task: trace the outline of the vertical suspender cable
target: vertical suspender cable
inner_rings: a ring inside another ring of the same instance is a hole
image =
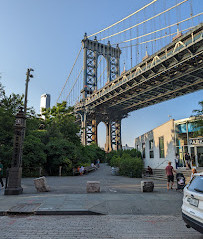
[[[185,0],[181,2],[176,5],[173,6],[169,8],[162,12],[158,13],[158,14],[147,19],[137,24],[123,30],[114,34],[113,34],[110,36],[105,37],[99,40],[106,40],[104,39],[109,38],[117,35],[127,31],[135,27],[137,27],[137,26],[149,21],[165,13],[170,11],[175,8],[188,1],[189,0]]]

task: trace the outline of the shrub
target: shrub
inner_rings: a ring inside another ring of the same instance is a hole
[[[110,162],[114,156],[117,157],[121,157],[122,155],[123,150],[117,150],[119,151],[112,150],[112,151],[106,154],[106,161],[105,162],[109,164],[110,166],[111,164]]]
[[[142,176],[143,167],[143,163],[142,159],[137,157],[135,158],[131,157],[130,155],[124,154],[121,159],[120,164],[120,171],[119,169],[120,174],[126,176],[131,177],[135,177],[137,178]]]
[[[117,155],[114,155],[110,161],[109,165],[112,167],[120,167],[121,158]]]
[[[93,163],[98,159],[100,159],[101,162],[104,162],[105,160],[105,151],[100,148],[99,146],[94,143],[90,144],[92,145],[88,145],[84,147],[83,148],[83,155],[85,156],[86,160],[91,162]]]

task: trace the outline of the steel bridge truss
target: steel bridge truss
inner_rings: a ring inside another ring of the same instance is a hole
[[[88,39],[86,34],[82,41],[84,52],[84,74],[83,89],[81,92],[83,95],[83,101],[97,91],[97,79],[98,57],[101,55],[106,59],[107,63],[107,82],[110,82],[120,75],[120,63],[119,65],[121,51],[118,46],[115,48],[111,47],[110,42],[106,45],[99,43],[95,37],[94,41]],[[81,109],[80,113],[82,117],[82,142],[84,145],[89,144],[93,142],[97,143],[97,124],[101,121],[101,117],[96,116],[96,113],[93,117],[88,114],[88,109]],[[121,135],[118,131],[113,125],[109,131],[111,136],[110,139],[110,145],[117,145],[120,141],[114,135],[116,131],[116,134],[117,135]],[[109,118],[109,125],[113,124]],[[103,120],[107,121],[107,117]],[[110,148],[113,146],[107,146]],[[120,147],[119,145],[115,147]]]
[[[88,39],[86,33],[82,42],[84,53],[83,65],[84,65],[83,89],[82,91],[83,95],[83,99],[85,99],[93,94],[97,89],[97,74],[98,62],[98,58],[101,54],[106,60],[107,64],[107,82],[110,82],[120,75],[120,65],[119,63],[121,51],[118,46],[115,48],[110,45],[110,42],[106,45],[99,43],[95,37],[94,41]]]
[[[111,122],[116,122],[116,120],[127,116],[129,112],[171,99],[202,89],[203,89],[203,25],[202,23],[163,48],[155,54],[145,59],[139,64],[106,85],[101,89],[93,93],[75,106],[75,114],[85,108],[89,118],[97,117],[98,115],[104,122],[107,115]],[[115,128],[113,125],[111,129]],[[115,134],[113,133],[113,139]]]

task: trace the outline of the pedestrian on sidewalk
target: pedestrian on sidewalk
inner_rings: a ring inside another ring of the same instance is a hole
[[[101,167],[100,166],[100,159],[97,159],[97,168]]]
[[[189,167],[187,168],[191,169],[190,160],[191,162],[189,153],[186,153],[185,155],[186,167]]]
[[[91,167],[97,170],[97,167],[93,164],[95,163],[91,163]]]
[[[3,178],[2,180],[3,176],[3,165],[0,160],[0,182],[2,186],[2,189],[4,187]]]
[[[175,161],[176,169],[178,169],[179,165],[179,155],[177,153],[176,156]]]
[[[174,180],[174,176],[173,173],[176,172],[171,165],[171,163],[169,160],[168,165],[165,169],[167,177],[167,190],[169,190],[170,183],[171,181],[171,189],[173,189]]]
[[[192,181],[192,177],[193,178],[195,173],[197,173],[197,170],[194,168],[192,168],[191,179]]]
[[[80,174],[81,177],[84,173],[84,167],[82,165],[79,170]]]
[[[146,174],[151,175],[153,175],[153,171],[151,167],[149,166],[148,165],[146,172]]]

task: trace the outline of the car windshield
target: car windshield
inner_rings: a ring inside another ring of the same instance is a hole
[[[194,176],[194,177],[189,186],[188,189],[192,191],[203,193],[203,176]]]

